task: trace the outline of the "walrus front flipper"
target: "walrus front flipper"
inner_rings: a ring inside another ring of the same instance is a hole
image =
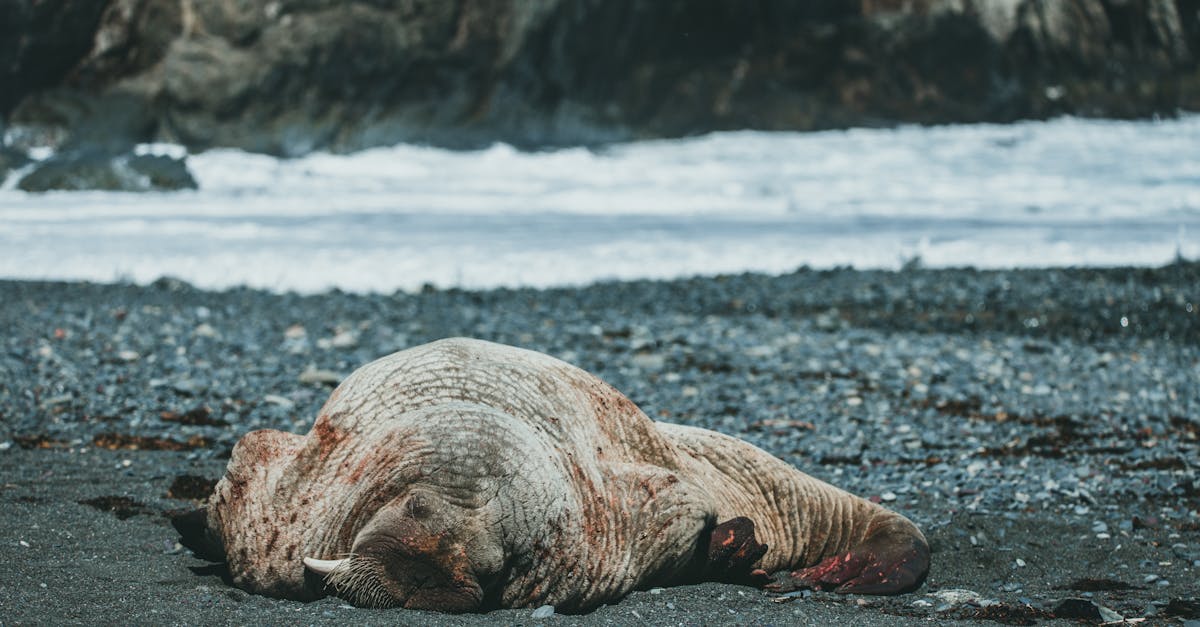
[[[912,591],[922,583],[929,569],[930,555],[928,544],[922,534],[907,520],[897,517],[845,553],[826,558],[814,566],[794,571],[766,588],[781,592],[803,588],[831,590],[840,593],[879,595],[897,594]]]
[[[710,536],[707,551],[708,569],[714,579],[734,583],[742,583],[761,586],[769,581],[767,572],[755,566],[766,553],[769,546],[756,540],[753,521],[745,517],[737,517],[715,526]]]
[[[180,535],[179,541],[181,545],[192,551],[197,558],[212,562],[225,562],[224,550],[219,538],[215,537],[208,527],[207,520],[208,513],[207,508],[200,508],[176,515],[171,518],[171,523]]]

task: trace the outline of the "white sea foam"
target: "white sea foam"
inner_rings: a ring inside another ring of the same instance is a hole
[[[0,277],[150,281],[168,274],[211,289],[239,285],[298,291],[415,289],[423,284],[471,287],[578,284],[607,279],[657,278],[746,271],[785,272],[801,265],[893,268],[916,256],[928,266],[1158,265],[1178,255],[1200,259],[1200,115],[1171,120],[1134,122],[1063,119],[1047,122],[797,133],[734,132],[693,138],[527,153],[500,144],[482,151],[460,152],[405,145],[345,155],[315,154],[290,161],[232,150],[214,150],[188,158],[200,191],[140,194],[93,192],[25,194],[8,182],[0,192]],[[145,145],[140,152],[178,154],[178,146]]]

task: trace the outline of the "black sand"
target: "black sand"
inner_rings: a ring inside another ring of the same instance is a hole
[[[0,601],[0,624],[126,623],[279,623],[894,624],[988,620],[1014,624],[1112,620],[1116,615],[1178,625],[1200,614],[1200,264],[1178,264],[1159,269],[863,272],[843,271],[610,284],[562,290],[430,291],[415,295],[274,295],[249,289],[207,293],[168,279],[149,286],[0,282]],[[321,382],[394,350],[451,335],[469,335],[545,351],[600,374],[658,419],[705,426],[743,437],[817,476],[902,511],[925,529],[933,547],[933,573],[919,592],[892,598],[844,597],[824,592],[783,598],[750,588],[715,584],[642,592],[585,616],[537,619],[530,608],[466,617],[350,608],[334,597],[306,605],[249,595],[222,583],[218,569],[178,546],[166,515],[193,506],[222,470],[229,447],[247,430],[266,427],[305,431],[331,387]]]

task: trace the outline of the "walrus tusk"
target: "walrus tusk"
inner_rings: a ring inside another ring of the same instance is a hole
[[[348,560],[344,559],[334,560],[324,560],[306,557],[303,560],[304,565],[311,570],[322,575],[327,575]]]

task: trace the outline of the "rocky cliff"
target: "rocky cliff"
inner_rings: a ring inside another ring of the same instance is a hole
[[[343,151],[404,140],[466,147],[499,140],[526,146],[570,144],[740,128],[805,130],[858,125],[1014,120],[1064,114],[1126,117],[1200,109],[1200,0],[63,0],[7,0],[0,11],[0,105],[10,145],[118,144],[155,139],[182,142],[194,149],[224,145],[289,156],[320,148]]]

